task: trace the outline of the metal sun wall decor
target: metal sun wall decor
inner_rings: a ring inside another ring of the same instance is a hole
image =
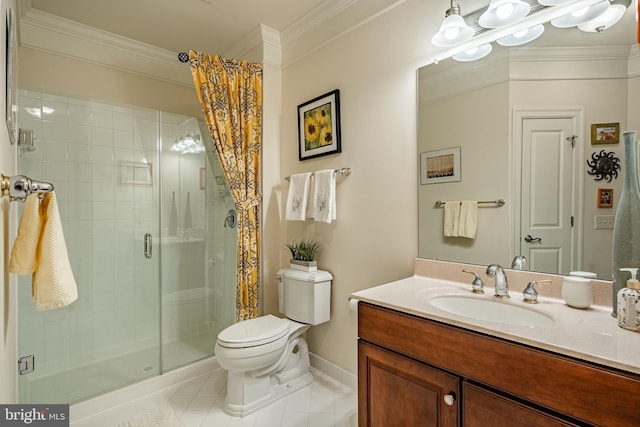
[[[598,153],[594,152],[591,157],[591,160],[587,160],[587,165],[592,169],[586,172],[591,175],[595,175],[595,180],[598,181],[605,179],[609,183],[613,178],[617,178],[620,167],[620,159],[616,157],[614,152],[607,152],[602,150]]]

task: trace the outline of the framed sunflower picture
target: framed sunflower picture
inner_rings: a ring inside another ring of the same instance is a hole
[[[299,161],[341,152],[339,90],[335,90],[306,102],[298,106],[299,140]]]

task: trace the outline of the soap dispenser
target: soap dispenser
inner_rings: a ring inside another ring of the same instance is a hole
[[[620,268],[619,271],[627,271],[631,273],[631,279],[627,280],[626,287],[620,290],[617,296],[617,312],[618,326],[633,331],[640,331],[640,282],[637,278],[637,274],[638,268]]]

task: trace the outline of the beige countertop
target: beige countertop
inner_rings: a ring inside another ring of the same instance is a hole
[[[522,302],[522,292],[510,291],[511,299],[499,300],[493,296],[494,290],[487,286],[484,294],[472,294],[470,284],[418,275],[357,292],[352,294],[351,298],[425,318],[498,337],[565,355],[634,373],[640,374],[640,333],[629,331],[617,326],[617,320],[611,316],[611,307],[593,305],[587,309],[575,309],[568,306],[560,299],[540,295],[538,304],[533,305]],[[490,300],[535,310],[554,319],[553,326],[522,326],[484,321],[444,311],[430,304],[430,299],[449,295]]]

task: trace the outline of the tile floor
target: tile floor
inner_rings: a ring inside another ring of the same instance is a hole
[[[221,410],[226,392],[226,370],[216,369],[198,379],[187,381],[177,387],[160,391],[87,418],[71,423],[71,427],[98,427],[113,426],[157,408],[170,408],[182,421],[184,427],[224,427],[228,426],[257,427],[357,427],[357,395],[356,391],[313,369],[314,379],[313,383],[254,413],[242,418],[228,416]]]

